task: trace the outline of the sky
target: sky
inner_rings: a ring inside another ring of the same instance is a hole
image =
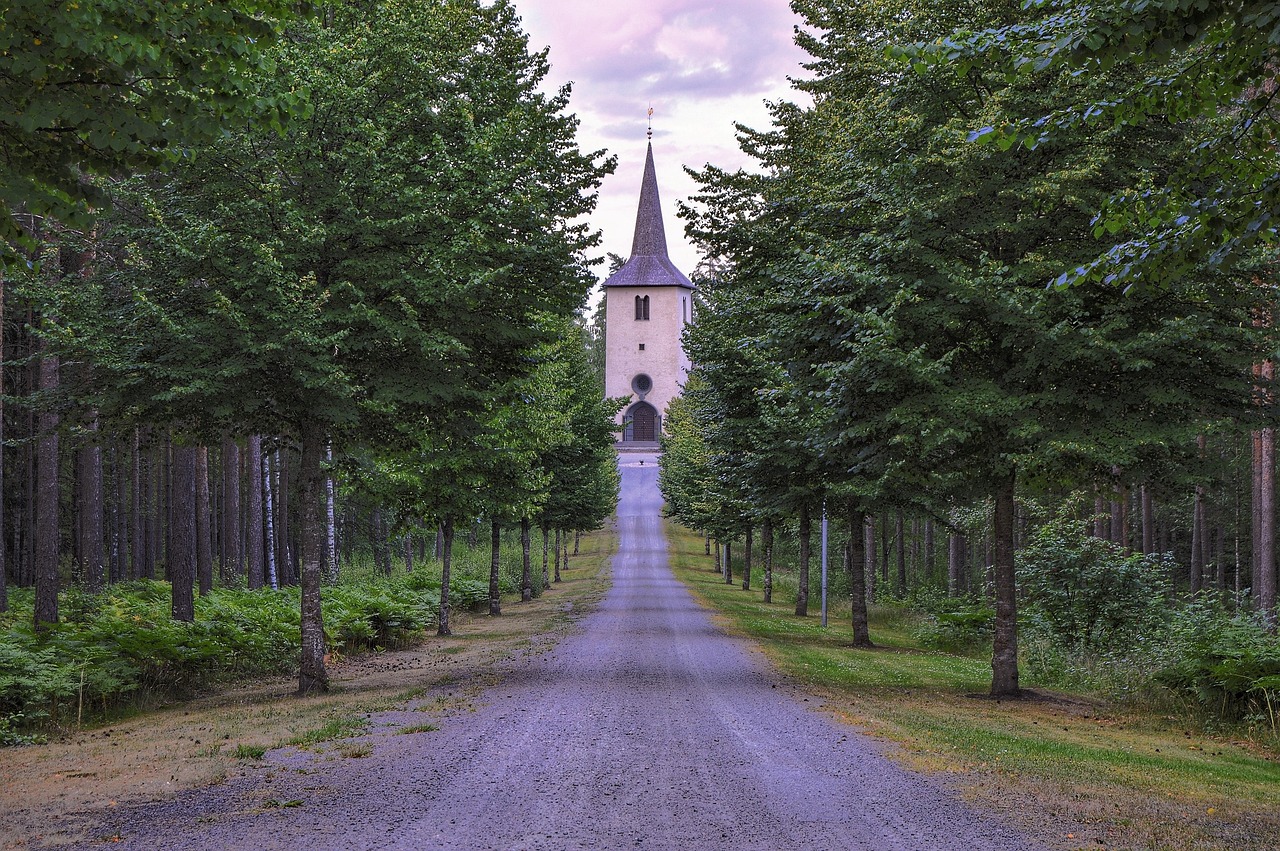
[[[698,169],[707,163],[729,169],[752,165],[736,144],[734,122],[761,129],[770,126],[766,100],[791,99],[788,77],[804,77],[803,52],[792,42],[796,19],[787,0],[652,0],[641,3],[607,0],[513,0],[534,50],[550,47],[550,85],[574,84],[568,110],[580,117],[579,146],[588,151],[603,148],[619,157],[616,172],[605,179],[592,224],[603,232],[601,256],[610,251],[626,257],[630,251],[645,155],[647,110],[652,105],[654,157],[669,249],[674,264],[689,275],[700,259],[683,235],[683,221],[676,218],[676,202],[693,194],[696,184],[683,172],[683,165]],[[595,267],[598,276],[604,277],[606,266]]]

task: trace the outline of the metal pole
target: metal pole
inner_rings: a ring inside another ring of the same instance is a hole
[[[825,628],[828,624],[828,519],[824,500],[821,527],[821,625]]]

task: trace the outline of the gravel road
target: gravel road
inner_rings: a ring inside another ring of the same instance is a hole
[[[124,848],[483,849],[835,849],[1021,849],[1037,847],[1011,829],[957,801],[940,783],[904,770],[882,756],[883,746],[836,722],[770,672],[744,642],[723,635],[668,571],[654,456],[623,454],[623,496],[618,514],[621,548],[613,563],[613,585],[597,611],[580,621],[580,630],[550,651],[511,662],[498,683],[478,695],[475,710],[449,713],[434,733],[371,735],[372,752],[362,758],[328,758],[277,752],[259,780],[239,780],[115,814],[96,836],[121,835]]]

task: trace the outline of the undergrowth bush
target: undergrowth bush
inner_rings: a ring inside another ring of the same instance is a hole
[[[61,621],[38,635],[32,627],[33,596],[30,589],[12,589],[10,611],[0,617],[0,745],[33,742],[30,730],[66,724],[154,697],[184,696],[217,683],[249,676],[287,674],[296,670],[300,641],[298,588],[267,589],[219,588],[196,600],[196,620],[190,624],[171,619],[171,595],[168,582],[134,581],[113,585],[97,596],[72,588],[59,595]],[[330,651],[350,652],[366,648],[402,647],[436,625],[439,601],[438,575],[420,570],[391,576],[361,576],[358,581],[322,588],[326,637]],[[487,563],[484,578],[464,573],[451,580],[451,604],[459,610],[488,600]]]

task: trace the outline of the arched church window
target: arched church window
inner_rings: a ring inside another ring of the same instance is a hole
[[[635,320],[639,321],[643,318],[642,311],[642,297],[638,295],[635,298]]]
[[[650,297],[646,295],[644,296],[636,296],[635,320],[650,320]]]

